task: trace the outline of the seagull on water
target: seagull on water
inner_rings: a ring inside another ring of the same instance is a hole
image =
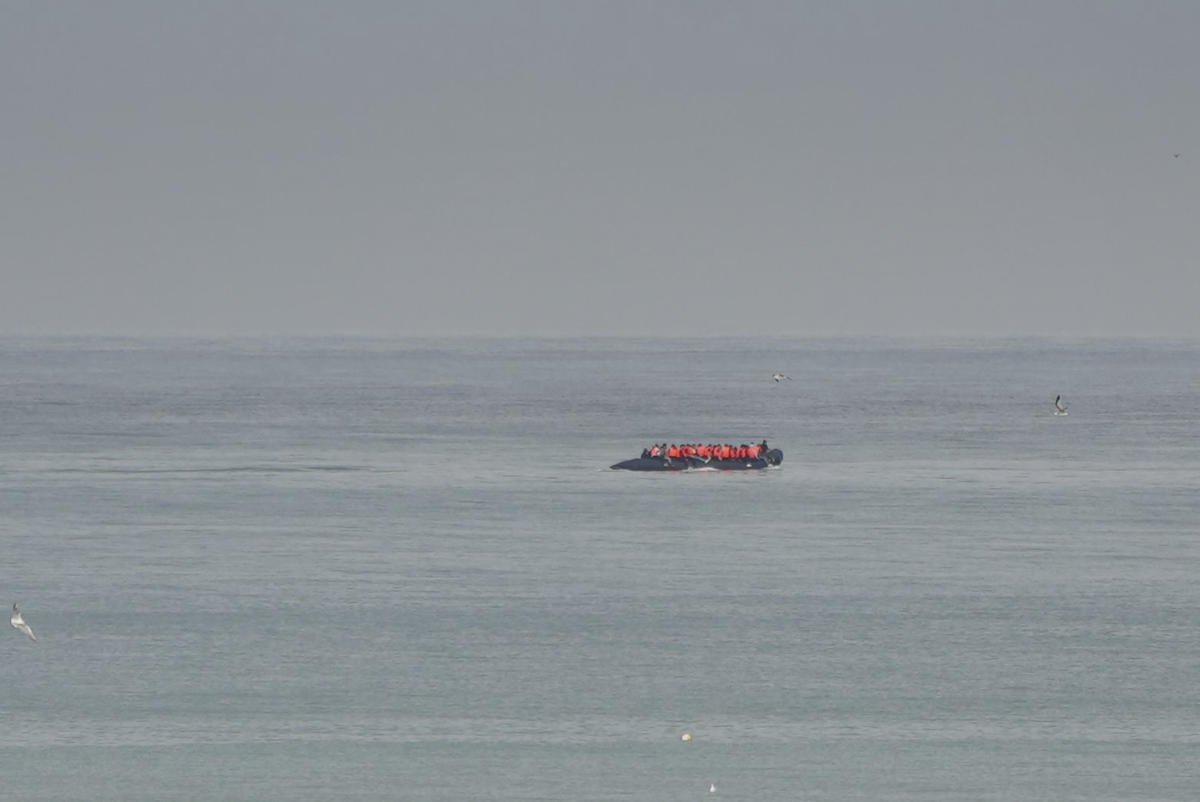
[[[709,793],[715,793],[717,789],[715,783],[710,783]]]
[[[1054,415],[1059,416],[1064,416],[1069,414],[1066,406],[1061,401],[1061,395],[1057,395],[1054,403],[1055,409]]]
[[[773,380],[777,383],[783,380],[791,380],[792,376],[791,378],[789,375],[777,372],[772,375]]]
[[[10,622],[13,627],[27,635],[33,640],[37,640],[30,626],[24,621],[18,606],[15,602],[13,603],[13,610]]]

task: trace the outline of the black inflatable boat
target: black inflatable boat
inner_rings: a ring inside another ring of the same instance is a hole
[[[783,460],[783,452],[778,449],[770,449],[764,457],[747,458],[707,459],[693,456],[683,457],[669,457],[651,456],[632,459],[615,464],[610,467],[616,470],[653,471],[716,470],[756,470],[780,465]]]

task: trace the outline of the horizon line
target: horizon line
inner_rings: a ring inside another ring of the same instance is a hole
[[[838,340],[851,339],[904,340],[1148,340],[1200,341],[1200,335],[1157,332],[1129,332],[1109,333],[1087,332],[981,332],[959,331],[922,332],[804,332],[744,333],[722,332],[687,333],[637,332],[630,333],[562,332],[533,331],[527,332],[491,332],[469,331],[447,332],[384,332],[347,330],[314,332],[284,330],[268,331],[111,331],[105,332],[84,330],[51,332],[39,331],[0,331],[0,339],[85,339],[210,340],[321,339],[373,340],[564,340],[572,339],[609,340],[719,340],[742,339]]]

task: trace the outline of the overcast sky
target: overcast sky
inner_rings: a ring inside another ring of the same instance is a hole
[[[0,0],[0,333],[731,334],[1200,334],[1200,2],[561,2],[163,2]]]

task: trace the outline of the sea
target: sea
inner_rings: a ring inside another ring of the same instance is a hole
[[[1197,800],[1200,787],[1200,342],[1156,339],[941,338],[491,339],[284,338],[184,339],[0,337],[0,603],[19,603],[37,642],[7,626],[0,634],[0,798],[22,802],[182,800],[896,800]],[[780,468],[741,472],[636,473],[609,469],[655,442],[760,442],[785,452]],[[1060,394],[1070,414],[1053,415]]]

